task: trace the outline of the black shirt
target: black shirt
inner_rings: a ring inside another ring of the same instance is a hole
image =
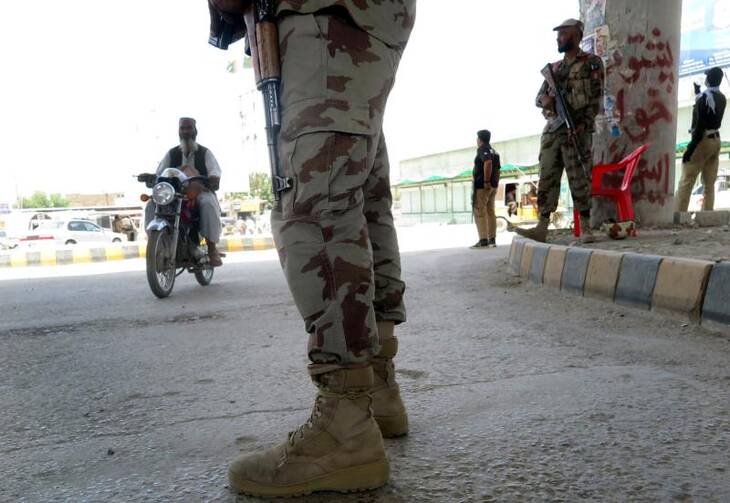
[[[492,161],[492,170],[490,184],[493,188],[497,188],[499,183],[500,173],[500,161],[499,154],[489,145],[485,144],[478,148],[474,162],[473,175],[474,185],[475,189],[479,189],[484,188],[484,165],[486,161]]]
[[[720,129],[722,122],[726,105],[726,98],[721,92],[711,91],[713,95],[715,103],[715,112],[707,105],[707,97],[703,94],[695,103],[693,110],[692,127],[691,125],[692,138],[687,150],[691,154],[699,143],[705,136],[706,131],[711,130]]]

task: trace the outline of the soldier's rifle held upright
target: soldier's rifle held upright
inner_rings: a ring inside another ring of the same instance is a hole
[[[552,64],[547,64],[541,72],[551,90],[555,100],[555,104],[556,112],[566,126],[568,134],[584,174],[590,186],[591,180],[591,176],[586,164],[586,160],[580,147],[576,133],[575,123],[565,99],[565,92],[557,83],[553,70]]]
[[[253,0],[245,12],[244,17],[246,28],[246,35],[254,70],[257,88],[261,91],[264,103],[267,141],[269,156],[273,195],[276,200],[280,200],[281,194],[292,187],[292,179],[282,175],[280,165],[278,151],[278,138],[281,127],[281,111],[279,97],[279,93],[281,82],[281,73],[278,32],[275,16],[275,0]]]

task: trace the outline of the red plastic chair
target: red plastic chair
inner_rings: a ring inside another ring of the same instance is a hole
[[[649,144],[643,144],[619,162],[615,164],[598,165],[593,167],[592,174],[592,196],[612,199],[615,203],[617,208],[617,216],[619,221],[634,220],[635,216],[633,207],[631,191],[631,181],[634,173],[640,161],[642,154],[649,148]],[[603,176],[607,173],[618,171],[624,169],[625,171],[620,188],[610,188],[602,186],[602,182]],[[578,210],[574,208],[574,237],[580,237],[580,218]]]

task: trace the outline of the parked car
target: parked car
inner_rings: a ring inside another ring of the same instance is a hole
[[[730,177],[722,176],[715,181],[715,200],[714,209],[730,209]],[[693,190],[690,198],[689,211],[701,211],[704,198],[704,186],[701,184]]]
[[[92,242],[120,243],[128,240],[126,235],[107,230],[90,221],[81,219],[73,219],[71,220],[54,220],[42,222],[32,231],[23,236],[20,240],[22,244],[32,246],[38,244],[49,244],[74,245],[79,243]]]

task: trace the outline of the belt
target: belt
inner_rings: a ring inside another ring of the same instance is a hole
[[[714,131],[716,132],[706,132],[705,134],[705,138],[710,139],[719,138],[720,136],[720,132],[718,131]]]

